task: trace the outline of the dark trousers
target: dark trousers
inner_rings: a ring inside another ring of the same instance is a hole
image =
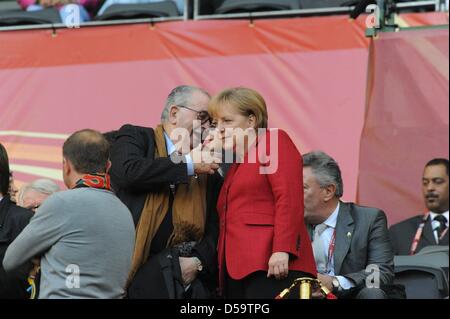
[[[356,287],[346,291],[336,293],[337,297],[340,299],[389,299],[388,295],[387,294],[383,289],[377,288]]]
[[[225,279],[225,299],[273,299],[281,292],[285,289],[291,286],[295,279],[302,277],[311,277],[311,275],[298,271],[289,271],[288,277],[286,279],[278,280],[273,277],[267,278],[267,272],[261,271],[257,271],[240,280],[233,280],[226,272]],[[293,289],[289,298],[290,299],[299,299],[299,294],[298,289]]]

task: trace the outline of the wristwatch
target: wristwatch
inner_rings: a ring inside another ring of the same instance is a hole
[[[342,288],[339,281],[337,277],[333,277],[332,281],[333,289],[334,292],[339,291],[342,289]]]
[[[195,257],[193,257],[193,259],[197,264],[197,271],[200,272],[203,270],[203,266],[202,263],[199,258]]]

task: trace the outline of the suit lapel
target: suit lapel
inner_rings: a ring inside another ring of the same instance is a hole
[[[336,227],[336,240],[334,256],[334,262],[335,274],[339,274],[344,260],[350,247],[353,236],[354,226],[354,222],[352,217],[350,213],[350,208],[348,204],[340,202],[340,207]]]

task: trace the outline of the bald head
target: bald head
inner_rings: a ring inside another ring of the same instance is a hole
[[[109,156],[109,143],[101,133],[90,129],[86,129],[74,133],[66,140],[63,146],[63,155],[66,160],[70,161],[77,172],[82,174],[97,173],[105,173],[107,169]]]

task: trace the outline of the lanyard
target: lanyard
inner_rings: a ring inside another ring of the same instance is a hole
[[[333,233],[328,249],[328,257],[326,267],[326,272],[327,274],[330,273],[330,269],[334,254],[335,249],[336,235],[336,228],[335,230],[334,228]]]
[[[439,242],[442,241],[446,234],[448,230],[448,228],[446,228],[442,233],[440,237],[439,238]]]
[[[428,211],[423,217],[421,222],[419,225],[412,243],[410,250],[410,255],[414,255],[417,249],[418,244],[422,235],[426,222],[429,216],[429,215]]]

